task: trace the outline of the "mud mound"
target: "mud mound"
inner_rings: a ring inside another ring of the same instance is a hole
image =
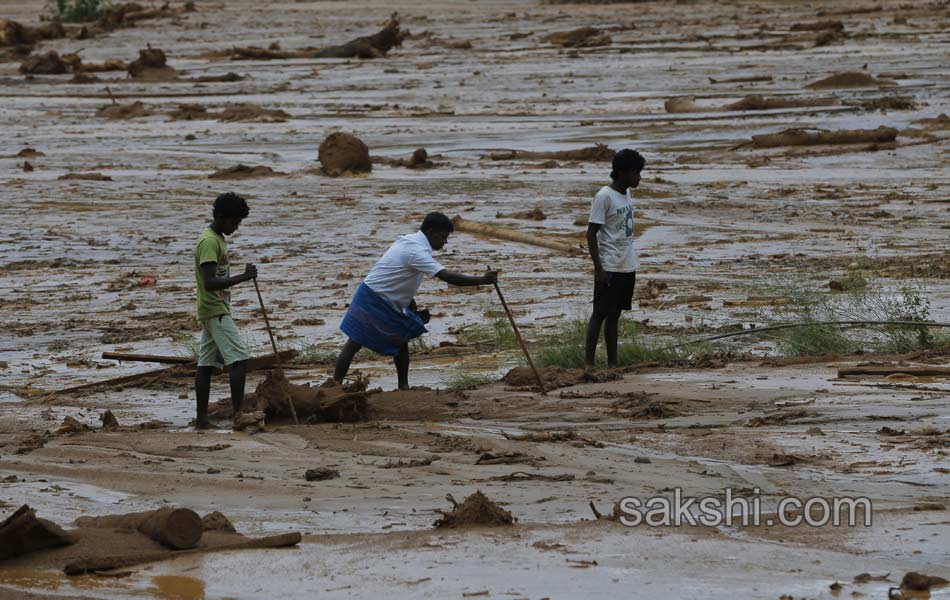
[[[227,180],[246,179],[265,177],[285,176],[285,173],[274,171],[271,167],[259,165],[257,166],[251,166],[239,164],[228,168],[217,171],[208,176],[209,179]]]
[[[373,35],[356,38],[341,45],[319,48],[309,47],[293,50],[283,50],[278,42],[274,42],[267,48],[253,46],[232,48],[229,53],[231,58],[237,60],[273,60],[297,58],[350,58],[371,59],[385,57],[392,48],[399,46],[409,33],[401,31],[398,16],[395,12],[389,20],[380,31]]]
[[[551,33],[544,39],[555,46],[578,48],[583,47],[593,47],[610,45],[612,41],[609,35],[595,28],[588,26],[569,31]]]
[[[236,529],[230,520],[225,515],[218,511],[214,511],[201,518],[202,527],[204,532],[211,531],[223,531],[232,533],[236,533]]]
[[[338,385],[331,379],[319,387],[313,387],[291,383],[281,371],[271,370],[266,373],[265,378],[256,388],[255,395],[257,410],[264,411],[269,418],[291,418],[291,412],[288,400],[292,400],[299,419],[311,422],[353,422],[366,420],[368,411],[365,391],[354,391],[351,387]]]
[[[789,129],[773,134],[752,135],[752,145],[757,148],[771,148],[789,146],[831,145],[842,144],[874,144],[894,142],[898,134],[898,130],[891,127],[881,126],[872,130],[840,130],[832,131],[795,128]]]
[[[808,89],[826,89],[870,87],[891,86],[896,85],[896,82],[890,80],[878,79],[868,74],[860,72],[847,72],[836,74],[811,83],[805,86]]]
[[[403,158],[371,157],[371,162],[378,162],[388,166],[401,167],[412,169],[425,169],[437,166],[429,158],[428,153],[425,148],[417,148],[408,158]]]
[[[351,134],[343,132],[336,132],[329,135],[321,144],[318,151],[318,159],[325,174],[334,177],[346,174],[363,173],[372,171],[372,165],[368,147],[358,138]]]
[[[102,63],[85,63],[79,62],[73,66],[74,71],[85,73],[91,73],[117,71],[127,71],[129,65],[123,61],[118,59],[108,59]]]
[[[927,575],[916,572],[908,572],[903,577],[901,583],[900,589],[918,591],[929,591],[934,587],[941,587],[945,586],[949,583],[947,579],[940,577]]]
[[[97,110],[96,116],[105,118],[121,120],[143,117],[152,115],[154,112],[146,107],[142,102],[138,101],[130,104],[115,104],[104,106]]]
[[[196,104],[182,103],[173,111],[169,115],[172,120],[199,120],[212,119],[213,116],[204,105]]]
[[[367,400],[370,418],[380,420],[403,420],[426,421],[437,420],[451,417],[454,413],[459,400],[459,396],[451,393],[443,393],[438,390],[422,387],[406,390],[397,390],[385,392],[375,391],[370,391]]]
[[[452,528],[470,526],[508,526],[513,525],[515,520],[509,511],[503,509],[479,491],[475,491],[459,505],[450,495],[446,497],[453,505],[453,509],[434,522],[435,528]]]
[[[71,69],[69,64],[61,58],[59,54],[55,51],[50,50],[48,53],[28,56],[19,67],[19,72],[23,74],[63,74],[68,73]]]
[[[23,505],[9,517],[0,523],[0,561],[47,548],[68,545],[75,541],[72,537],[56,525],[46,520],[36,517],[35,511],[27,505]]]
[[[165,53],[161,49],[148,47],[139,51],[139,57],[128,65],[127,72],[131,78],[149,81],[165,81],[177,78],[177,71],[166,64],[167,60]]]
[[[552,389],[571,386],[583,383],[595,383],[613,381],[622,379],[622,374],[611,371],[591,371],[583,369],[569,369],[558,367],[545,367],[538,370],[547,389]],[[527,367],[518,367],[511,370],[504,376],[503,380],[508,386],[526,388],[537,387],[536,379],[531,369]]]

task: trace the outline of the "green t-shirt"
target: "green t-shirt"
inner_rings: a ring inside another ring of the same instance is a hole
[[[209,227],[203,231],[198,240],[194,250],[197,294],[197,315],[199,320],[205,320],[219,315],[230,314],[230,293],[228,289],[213,291],[206,290],[201,272],[200,265],[207,263],[216,263],[216,278],[230,277],[230,268],[228,259],[227,244],[223,236],[222,236]]]

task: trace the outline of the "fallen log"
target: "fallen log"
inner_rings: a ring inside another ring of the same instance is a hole
[[[596,144],[593,146],[584,148],[556,151],[540,151],[506,150],[492,153],[482,157],[498,161],[532,159],[607,162],[611,161],[616,152],[603,144]]]
[[[169,548],[177,550],[194,548],[201,539],[203,528],[201,517],[193,509],[165,507],[157,510],[119,515],[111,515],[96,517],[80,517],[75,522],[75,526],[124,530],[136,530]]]
[[[752,135],[752,145],[757,148],[771,148],[789,146],[831,145],[844,144],[881,143],[894,142],[899,131],[891,127],[881,126],[875,129],[840,130],[833,131],[797,128],[787,129],[777,133]]]
[[[665,101],[664,106],[667,113],[715,112],[732,111],[747,111],[826,106],[838,104],[838,100],[832,97],[820,98],[793,98],[769,97],[756,94],[746,96],[738,101],[724,105],[716,106],[705,106],[698,104],[694,96],[683,96],[671,98]]]
[[[37,517],[34,510],[27,505],[23,505],[9,517],[0,524],[0,561],[44,549],[72,544],[74,540],[70,535],[52,522]]]
[[[301,533],[293,532],[216,546],[189,549],[180,551],[150,552],[134,554],[125,554],[102,558],[82,560],[67,564],[64,568],[64,573],[69,576],[79,575],[127,567],[152,562],[177,558],[179,556],[221,551],[276,548],[293,546],[299,543],[302,538]]]
[[[580,254],[582,250],[579,245],[575,246],[569,243],[545,238],[538,235],[530,234],[499,226],[468,220],[456,215],[453,219],[453,225],[457,231],[532,245],[559,251],[571,255]]]
[[[190,364],[194,363],[194,359],[190,357],[154,355],[116,352],[103,352],[100,358],[128,362],[147,362],[167,364]]]
[[[407,33],[400,31],[398,15],[394,13],[382,29],[373,35],[360,37],[340,45],[321,48],[304,48],[296,50],[283,50],[276,44],[268,48],[252,47],[236,47],[231,50],[231,59],[239,59],[264,60],[300,58],[355,58],[368,59],[385,57],[392,48],[400,46]]]
[[[50,392],[49,397],[62,394],[68,394],[106,386],[128,385],[169,375],[187,374],[188,370],[196,365],[196,361],[191,358],[188,362],[170,367],[93,382],[89,382]],[[271,368],[281,362],[292,359],[299,353],[295,350],[285,350],[280,352],[279,356],[269,355],[258,357],[253,357],[248,360],[247,372]],[[226,366],[225,373],[229,370]]]
[[[910,366],[893,365],[889,366],[868,366],[842,367],[838,369],[838,378],[853,376],[885,376],[897,374],[902,374],[915,376],[936,377],[950,377],[950,368],[946,367],[930,366]]]

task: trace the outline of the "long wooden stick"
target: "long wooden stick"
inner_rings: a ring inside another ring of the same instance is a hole
[[[531,369],[537,381],[541,394],[545,396],[546,392],[541,375],[536,368],[518,328],[511,311],[508,306],[496,280],[494,287],[510,322],[517,339]]]
[[[122,362],[143,362],[173,364],[190,364],[194,362],[194,358],[190,357],[176,356],[169,356],[129,353],[114,352],[103,352],[101,356],[103,359],[116,360]]]
[[[269,320],[261,294],[257,279],[253,279],[255,288],[259,301],[262,314],[264,318],[266,327],[272,346],[275,357],[279,356],[274,336],[270,325]],[[294,404],[292,399],[289,394],[287,398],[294,423],[299,424]],[[282,374],[283,369],[278,365],[278,368]]]

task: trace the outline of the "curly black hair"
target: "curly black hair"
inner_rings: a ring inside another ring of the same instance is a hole
[[[419,229],[424,232],[428,231],[453,232],[454,230],[454,226],[451,219],[441,212],[432,212],[426,215]]]
[[[214,218],[220,217],[224,218],[235,217],[242,219],[246,218],[249,214],[249,208],[245,199],[241,196],[232,192],[228,192],[219,195],[214,202],[213,211]]]
[[[617,173],[621,171],[641,171],[644,169],[646,162],[642,155],[637,151],[629,149],[622,149],[615,154],[612,161],[612,166],[611,179],[617,179]]]

